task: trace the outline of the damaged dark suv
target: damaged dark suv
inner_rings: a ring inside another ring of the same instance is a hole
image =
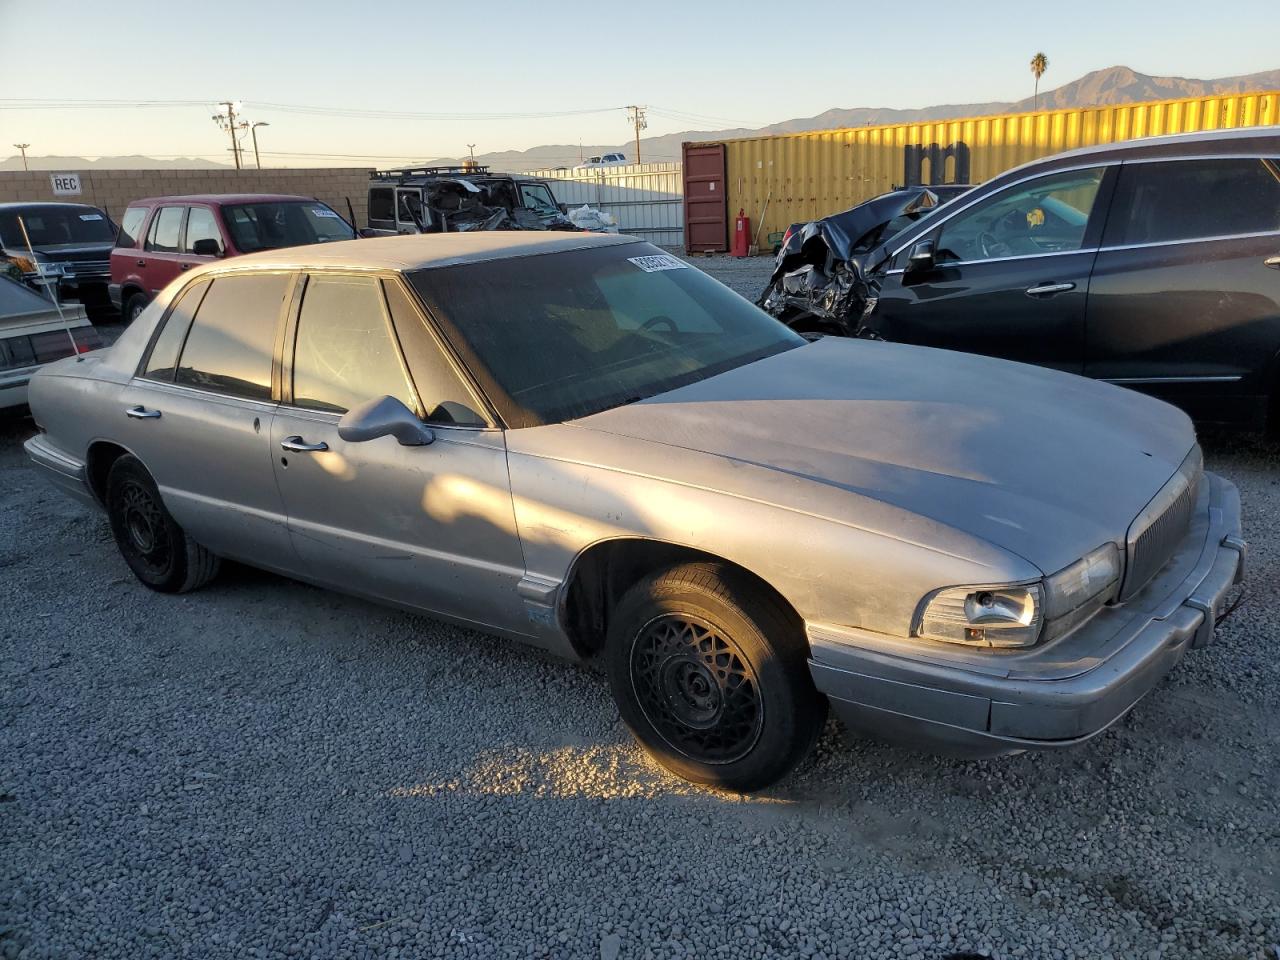
[[[545,181],[489,171],[488,167],[480,165],[439,166],[375,172],[371,177],[368,194],[368,234],[376,236],[490,230],[577,230]]]

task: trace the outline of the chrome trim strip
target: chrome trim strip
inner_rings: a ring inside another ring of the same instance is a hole
[[[1221,235],[1183,239],[1130,244],[1121,244],[1102,246],[1098,248],[1098,252],[1106,252],[1141,249],[1186,244],[1258,238],[1274,236],[1280,237],[1280,230],[1248,233]]]
[[[1047,257],[1066,256],[1077,254],[1097,254],[1101,248],[1095,247],[1072,250],[1058,251],[1047,251],[1030,254],[1016,255],[986,259],[962,261],[943,261],[936,264],[936,268],[948,268],[969,265],[1038,259]],[[896,275],[906,272],[901,267],[892,270],[886,271],[884,275]]]
[[[1098,378],[1105,382],[1116,384],[1145,384],[1166,383],[1171,384],[1194,383],[1218,383],[1237,382],[1243,379],[1243,375],[1210,375],[1206,376],[1141,377],[1117,378]]]

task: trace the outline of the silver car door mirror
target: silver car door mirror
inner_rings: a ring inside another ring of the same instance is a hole
[[[338,434],[341,439],[348,442],[362,442],[392,435],[402,445],[410,446],[431,444],[435,440],[434,432],[398,399],[388,395],[368,401],[351,409],[341,417],[338,423]]]

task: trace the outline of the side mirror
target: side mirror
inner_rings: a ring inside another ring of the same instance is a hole
[[[933,240],[922,240],[915,243],[911,248],[905,270],[907,272],[913,272],[929,270],[935,266],[935,248]]]
[[[218,240],[210,238],[200,239],[195,241],[192,247],[192,254],[199,256],[221,257],[223,253],[222,247]]]
[[[399,400],[390,396],[381,396],[351,409],[338,421],[338,432],[341,439],[348,442],[363,442],[386,436],[394,436],[400,445],[410,446],[431,444],[435,438],[433,431]]]

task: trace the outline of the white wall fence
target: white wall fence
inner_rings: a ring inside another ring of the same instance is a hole
[[[683,246],[683,181],[682,164],[667,162],[621,165],[582,171],[562,170],[538,170],[527,173],[549,181],[557,200],[571,208],[586,204],[610,214],[618,221],[620,233],[633,235],[663,246]]]

